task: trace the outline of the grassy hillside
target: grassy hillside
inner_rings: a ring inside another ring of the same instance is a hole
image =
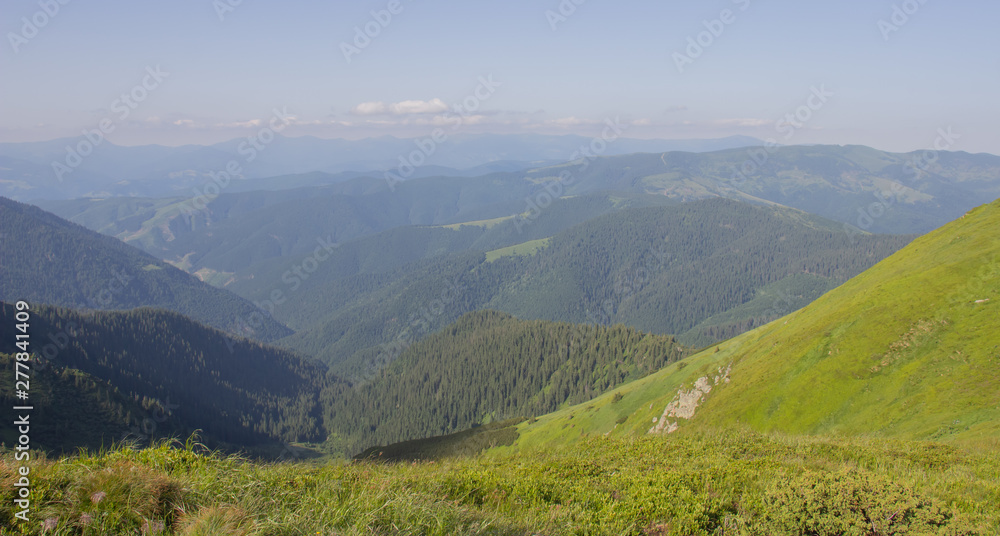
[[[716,346],[594,400],[586,410],[579,406],[540,418],[536,424],[522,425],[520,445],[535,445],[574,440],[583,434],[641,435],[653,429],[748,426],[759,431],[961,441],[980,441],[995,438],[1000,426],[1000,379],[994,372],[1000,360],[1000,327],[996,308],[1000,305],[1000,201],[973,210],[954,222],[915,240],[912,244],[793,314]]]
[[[491,262],[499,258],[507,256],[529,256],[533,255],[539,250],[545,247],[548,243],[548,238],[533,240],[510,246],[504,248],[500,248],[486,253],[486,261]]]
[[[291,330],[273,319],[260,314],[252,303],[230,292],[213,287],[158,259],[118,240],[89,230],[32,206],[0,198],[0,300],[8,301],[25,300],[31,303],[94,309],[128,309],[145,306],[172,310],[220,329],[267,341],[290,335]]]
[[[960,535],[996,534],[1000,527],[996,504],[1000,496],[1000,459],[995,452],[920,443],[786,437],[740,432],[627,439],[590,438],[571,448],[547,448],[434,462],[396,464],[368,463],[315,465],[308,463],[255,464],[236,457],[209,456],[167,446],[139,451],[123,450],[56,461],[32,461],[32,509],[29,523],[15,521],[13,508],[0,509],[0,525],[22,529],[22,534],[102,534],[227,535],[245,536],[419,534],[444,536],[473,534],[662,536],[795,534],[891,536],[937,534]],[[17,468],[6,455],[0,463],[0,500],[13,504]]]

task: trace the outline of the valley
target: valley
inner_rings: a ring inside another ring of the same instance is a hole
[[[10,49],[0,55],[0,491],[0,536],[994,536],[1000,533],[1000,125],[997,4],[978,2],[675,2],[634,1],[380,2],[79,2],[39,0],[6,3],[0,17]]]
[[[996,521],[984,509],[944,507],[951,492],[869,466],[860,476],[814,450],[820,445],[892,458],[931,441],[951,446],[950,457],[993,441],[1000,403],[989,369],[999,355],[990,303],[997,303],[998,204],[971,209],[955,221],[925,236],[877,234],[774,203],[716,198],[692,199],[618,190],[564,196],[551,202],[526,226],[515,216],[496,216],[499,206],[516,206],[523,189],[498,202],[488,186],[514,184],[487,178],[411,180],[409,203],[381,212],[384,223],[364,227],[372,218],[340,207],[384,202],[379,191],[325,198],[312,209],[295,192],[274,196],[218,198],[229,210],[216,223],[167,235],[142,222],[146,214],[158,219],[175,201],[115,199],[61,203],[98,231],[129,224],[147,230],[114,239],[24,204],[3,200],[5,229],[38,237],[28,242],[3,241],[3,256],[21,262],[4,270],[8,300],[27,295],[33,303],[33,334],[49,339],[35,365],[46,390],[39,403],[35,438],[53,454],[125,444],[159,457],[194,456],[202,470],[267,471],[226,451],[294,463],[349,458],[368,461],[390,488],[408,479],[392,466],[399,462],[460,464],[430,471],[468,510],[443,513],[468,530],[480,523],[535,523],[532,510],[500,510],[504,494],[559,481],[507,480],[454,488],[454,474],[469,478],[491,464],[602,464],[606,456],[626,455],[631,462],[680,443],[696,450],[673,454],[686,465],[713,467],[693,451],[726,453],[739,441],[757,446],[775,476],[721,465],[706,469],[727,480],[735,509],[702,497],[678,510],[653,509],[691,531],[714,527],[777,527],[794,495],[778,493],[793,451],[832,468],[803,477],[831,493],[872,494],[891,502],[920,489],[928,494],[905,514],[953,528]],[[571,519],[582,527],[622,515],[623,531],[638,521],[603,502],[613,490],[598,491]],[[178,268],[148,254],[183,237],[192,248]],[[63,262],[68,274],[53,279],[50,264],[57,254],[85,258],[91,250],[104,264]],[[292,250],[246,256],[258,236],[290,245]],[[6,302],[0,320],[0,341],[14,340],[14,308]],[[99,273],[139,274],[102,293]],[[299,205],[293,220],[263,216],[285,202]],[[655,488],[627,478],[614,484],[644,495]],[[717,510],[706,519],[684,508],[709,502]],[[180,453],[169,447],[170,438],[197,438]],[[426,218],[402,220],[420,198]],[[483,202],[455,205],[453,199],[473,199],[461,192],[481,192]],[[223,524],[248,515],[219,510]],[[0,384],[5,403],[14,403],[12,385]],[[877,440],[904,442],[890,455]],[[849,525],[853,510],[847,505],[837,517]],[[551,507],[583,498],[546,498]],[[7,364],[19,348],[0,347]],[[978,501],[996,492],[983,481]],[[709,489],[697,484],[682,493],[704,494]],[[574,480],[601,474],[571,470]],[[480,502],[484,488],[502,495]],[[77,399],[72,413],[57,404]],[[112,463],[108,453],[93,459],[98,464]],[[456,197],[437,196],[457,186]],[[574,453],[553,459],[553,449]],[[100,304],[87,295],[111,296]]]

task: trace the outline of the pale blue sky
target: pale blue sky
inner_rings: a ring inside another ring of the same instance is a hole
[[[5,42],[0,48],[0,141],[32,141],[79,135],[109,117],[116,125],[110,139],[119,144],[212,143],[248,134],[281,107],[296,117],[284,134],[352,138],[386,135],[421,137],[445,120],[439,111],[474,95],[480,77],[490,75],[500,84],[461,125],[464,132],[598,133],[604,118],[618,116],[631,124],[625,136],[645,138],[721,137],[738,133],[790,143],[859,143],[890,150],[916,150],[932,145],[938,128],[952,127],[961,137],[953,149],[1000,154],[1000,108],[995,101],[1000,85],[1000,33],[995,30],[1000,4],[985,1],[853,0],[822,2],[795,0],[634,1],[586,0],[553,31],[545,12],[558,12],[560,0],[456,1],[400,0],[401,11],[348,63],[340,45],[354,41],[355,28],[374,23],[370,11],[387,9],[388,0],[345,2],[244,0],[220,21],[215,5],[238,0],[107,0],[89,2],[70,1],[26,42],[19,40],[24,17],[42,19],[37,1],[6,2],[0,20]],[[680,73],[673,54],[682,52],[725,8],[732,11],[729,25]],[[115,100],[141,83],[149,66],[170,74],[123,118],[112,110]],[[807,120],[786,140],[774,124],[808,103],[813,86],[833,94],[813,110],[798,110]],[[894,6],[919,8],[885,41],[878,20],[890,22]]]

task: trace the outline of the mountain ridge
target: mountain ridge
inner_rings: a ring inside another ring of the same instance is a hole
[[[995,308],[1000,301],[1000,201],[972,209],[962,217],[926,235],[803,308],[769,324],[719,344],[590,402],[598,408],[585,416],[579,406],[540,418],[537,425],[520,425],[524,445],[575,440],[558,428],[574,415],[576,432],[622,435],[746,426],[764,432],[837,435],[965,442],[993,441],[1000,422],[1000,387],[993,371],[1000,360],[1000,339]],[[624,419],[624,426],[613,426],[615,419]],[[610,397],[622,400],[612,408]]]
[[[210,286],[191,275],[119,240],[90,230],[35,207],[0,197],[0,292],[0,299],[10,302],[23,299],[34,303],[90,309],[129,309],[142,306],[155,306],[180,312],[224,330],[265,340],[274,340],[293,333],[289,328],[260,313],[252,303],[228,291]]]

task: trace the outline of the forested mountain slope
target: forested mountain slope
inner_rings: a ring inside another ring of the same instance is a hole
[[[148,440],[183,434],[188,431],[169,415],[166,405],[150,399],[138,400],[128,397],[108,382],[74,369],[49,363],[40,366],[36,361],[30,375],[31,439],[36,449],[71,454],[81,447],[95,451],[125,441],[134,441],[148,445]],[[15,374],[5,374],[0,379],[0,402],[9,407],[24,405],[25,401],[17,399]],[[15,445],[19,436],[15,428],[6,424],[0,428],[0,440],[6,445]],[[6,370],[15,370],[14,355],[0,354],[0,365]]]
[[[375,444],[431,436],[511,417],[527,417],[586,400],[627,381],[640,378],[684,357],[686,350],[669,337],[645,334],[622,326],[605,327],[519,320],[503,313],[484,311],[468,314],[442,332],[404,350],[397,361],[367,382],[352,384],[327,373],[324,369],[294,354],[245,339],[236,339],[171,312],[144,308],[125,312],[81,313],[66,309],[34,305],[30,310],[30,330],[35,354],[32,395],[41,415],[54,417],[38,430],[43,448],[62,450],[105,445],[128,438],[146,441],[159,437],[184,436],[201,429],[207,443],[234,448],[266,446],[281,441],[326,442],[329,451],[354,454]],[[15,341],[14,306],[0,302],[0,355],[20,352],[10,341]],[[13,402],[13,385],[0,383],[0,398]],[[86,424],[86,434],[62,436],[58,430],[75,430]],[[74,406],[54,412],[53,406],[63,402]],[[9,438],[14,431],[6,424],[0,434]]]
[[[312,253],[319,239],[334,245],[395,227],[411,225],[435,225],[505,216],[519,212],[532,186],[518,175],[499,173],[474,179],[447,177],[428,178],[391,185],[382,179],[362,178],[335,185],[279,191],[226,192],[213,196],[154,199],[113,198],[93,201],[81,200],[45,203],[46,208],[68,219],[135,245],[156,256],[179,265],[191,272],[200,271],[254,274],[253,265],[272,259],[301,257]]]
[[[356,272],[356,265],[341,259],[354,254],[344,247],[320,264],[294,293],[286,286],[278,286],[250,296],[262,302],[274,288],[282,290],[283,304],[273,304],[275,317],[293,324],[300,332],[280,342],[333,365],[338,373],[353,376],[364,373],[387,346],[404,345],[438,329],[467,312],[485,308],[501,310],[522,318],[597,324],[622,323],[646,331],[663,334],[683,334],[688,343],[699,344],[727,338],[794,310],[902,247],[911,237],[848,233],[835,223],[792,210],[717,199],[667,206],[619,210],[579,224],[546,240],[533,255],[509,254],[493,258],[479,252],[461,252],[418,261],[383,272]],[[738,308],[729,317],[719,316]]]
[[[326,381],[325,370],[291,353],[243,338],[234,338],[173,312],[144,308],[124,312],[104,311],[85,314],[68,309],[31,305],[30,317],[31,350],[48,365],[63,370],[75,370],[108,384],[121,395],[148,409],[154,406],[168,412],[174,430],[201,430],[214,441],[246,445],[279,440],[319,440],[323,437],[317,402],[318,393]],[[15,332],[14,305],[0,302],[0,352],[11,354],[18,351],[14,346]],[[113,431],[122,423],[116,418],[103,424]]]
[[[0,299],[7,301],[24,300],[73,308],[120,309],[148,306],[172,310],[220,329],[266,341],[286,336],[292,331],[270,317],[260,314],[252,303],[228,291],[213,287],[170,265],[116,239],[91,231],[32,206],[0,197]]]
[[[370,445],[427,437],[505,419],[547,413],[565,405],[582,402],[624,382],[642,377],[684,357],[686,351],[670,337],[651,335],[621,326],[608,327],[519,320],[504,313],[481,311],[465,315],[452,325],[406,349],[394,363],[348,393],[333,387],[326,392],[322,400],[327,425],[336,438],[346,438],[348,452],[354,453]]]

